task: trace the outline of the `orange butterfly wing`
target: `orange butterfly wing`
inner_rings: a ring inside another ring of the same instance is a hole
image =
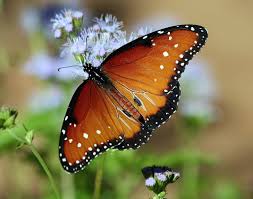
[[[207,32],[203,27],[195,25],[181,25],[160,30],[149,34],[130,43],[115,51],[106,59],[102,65],[102,70],[110,79],[118,91],[130,101],[143,117],[145,121],[145,127],[150,131],[154,130],[167,120],[176,111],[180,93],[178,80],[189,61],[200,49],[204,45],[207,38]],[[121,144],[116,147],[120,149],[131,148],[135,148],[147,140],[149,136],[143,137],[146,135],[140,132],[136,133],[133,132],[131,135],[127,136]]]
[[[100,87],[94,82],[91,80],[87,80],[79,86],[72,98],[67,111],[62,127],[59,146],[59,154],[61,163],[64,169],[69,172],[76,172],[82,169],[101,153],[116,146],[123,141],[125,134],[141,131],[142,125],[128,117],[122,112],[120,107],[114,99],[108,94],[106,90]]]

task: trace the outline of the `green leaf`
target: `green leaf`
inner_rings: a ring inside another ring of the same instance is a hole
[[[27,132],[25,136],[25,140],[26,140],[28,144],[32,144],[32,143],[34,136],[34,132],[35,131],[31,130]]]

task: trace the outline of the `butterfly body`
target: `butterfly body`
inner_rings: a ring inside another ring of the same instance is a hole
[[[83,66],[85,71],[89,74],[89,78],[78,87],[71,100],[64,119],[60,137],[59,154],[62,165],[65,170],[69,172],[76,172],[88,165],[98,155],[111,148],[122,150],[131,148],[136,149],[149,140],[152,132],[163,124],[176,112],[181,92],[178,80],[189,61],[200,49],[204,45],[207,38],[207,32],[203,27],[196,25],[181,25],[167,28],[151,33],[135,40],[113,52],[104,61],[99,68],[95,68],[88,64]]]

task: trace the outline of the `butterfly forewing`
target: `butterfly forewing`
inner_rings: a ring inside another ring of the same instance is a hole
[[[207,38],[207,32],[203,27],[195,25],[181,25],[160,30],[142,37],[121,48],[113,53],[106,59],[102,65],[102,70],[111,80],[115,86],[135,107],[145,119],[145,127],[151,131],[158,127],[168,119],[176,111],[178,102],[180,95],[180,87],[178,80],[189,61],[200,49],[204,45]],[[145,133],[138,132],[125,139],[117,148],[121,149],[130,148],[135,148],[146,142],[149,136],[144,137]]]

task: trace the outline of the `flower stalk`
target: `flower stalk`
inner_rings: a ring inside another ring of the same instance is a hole
[[[99,199],[101,195],[101,188],[103,177],[104,164],[105,160],[105,153],[102,158],[101,156],[101,162],[100,160],[98,167],[97,165],[97,170],[95,180],[95,186],[94,190],[93,199]]]

